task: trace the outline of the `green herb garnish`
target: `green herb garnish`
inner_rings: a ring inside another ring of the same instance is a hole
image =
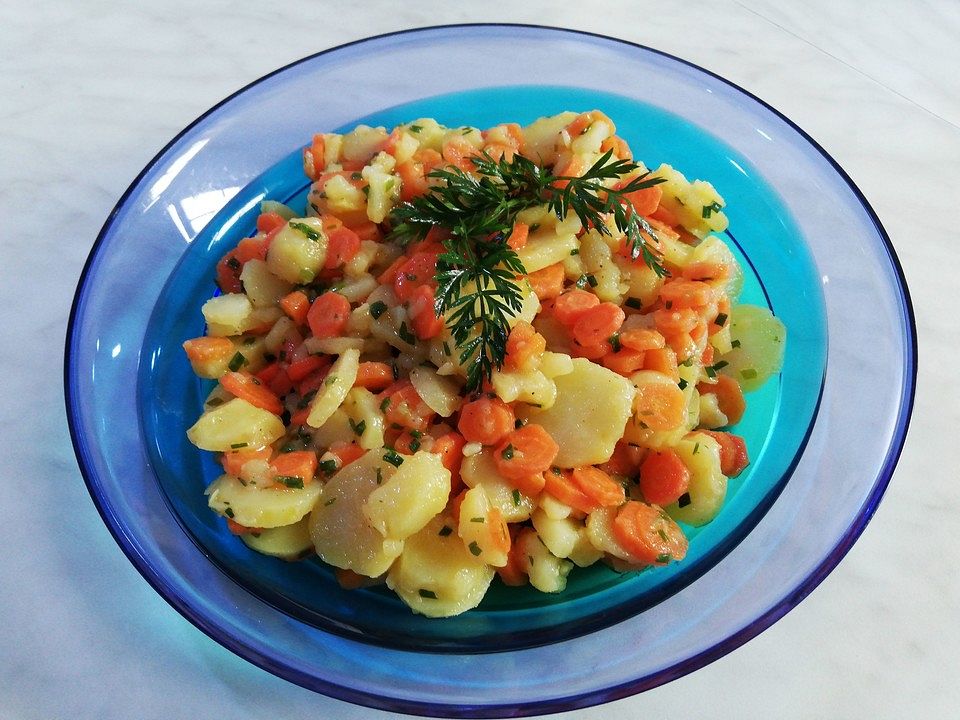
[[[354,422],[353,418],[348,418],[348,422],[350,426],[353,431],[357,436],[362,436],[364,433],[366,428],[365,419],[358,422]]]
[[[373,303],[370,307],[370,311],[371,315],[374,319],[379,319],[382,314],[386,311],[388,306],[382,301],[378,301]]]
[[[298,476],[277,475],[275,480],[289,488],[293,488],[298,489],[303,488],[304,484],[303,479]]]
[[[248,362],[245,356],[238,351],[230,360],[228,363],[229,370],[235,372],[239,371]]]
[[[421,598],[430,599],[437,599],[437,596],[435,592],[430,590],[421,588],[418,592]]]
[[[394,450],[387,448],[382,460],[398,468],[403,462],[403,457]]]
[[[321,236],[315,229],[304,223],[292,222],[289,223],[289,227],[299,232],[312,241],[321,241]]]

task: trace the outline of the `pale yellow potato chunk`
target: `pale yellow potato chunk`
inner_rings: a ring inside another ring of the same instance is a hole
[[[729,364],[720,371],[738,380],[745,392],[757,389],[770,377],[780,371],[782,366],[786,340],[786,329],[782,322],[771,313],[769,309],[751,305],[737,305],[732,308],[729,319],[731,340],[739,341],[740,345],[721,357]]]
[[[270,245],[266,259],[267,266],[274,275],[290,283],[304,283],[312,281],[325,263],[328,240],[318,217],[291,219],[275,236]]]
[[[233,446],[256,448],[265,447],[284,435],[285,427],[278,416],[255,406],[240,398],[235,398],[203,414],[199,419],[187,432],[188,439],[196,446],[205,450],[224,452],[230,451]]]
[[[210,299],[205,302],[201,310],[207,325],[207,332],[209,336],[223,337],[237,335],[243,332],[251,326],[251,319],[254,308],[248,297],[244,294],[228,293]]]
[[[325,563],[370,577],[378,577],[387,571],[404,547],[404,540],[387,538],[370,523],[363,510],[370,494],[389,477],[394,468],[382,460],[382,451],[370,451],[335,474],[327,483],[310,516],[310,534],[318,555]]]
[[[238,523],[248,527],[273,528],[296,523],[310,512],[321,493],[322,487],[319,482],[308,482],[301,488],[291,488],[281,485],[259,487],[243,483],[236,477],[224,474],[207,487],[208,506],[219,514],[232,519]]]
[[[314,552],[313,544],[309,532],[309,520],[306,516],[295,523],[274,528],[265,528],[258,535],[246,534],[240,536],[244,543],[252,549],[260,553],[290,561],[298,560]]]
[[[558,396],[550,409],[526,408],[519,413],[531,422],[542,425],[559,445],[559,452],[553,464],[564,468],[603,463],[610,459],[616,443],[623,435],[624,427],[631,414],[631,409],[636,390],[629,381],[616,373],[582,358],[572,360],[573,372],[554,378]]]
[[[353,423],[350,428],[357,443],[365,450],[370,450],[382,447],[384,443],[384,418],[379,409],[379,403],[374,395],[367,389],[360,387],[354,387],[348,393],[342,406],[344,412]],[[362,431],[357,438],[357,430]],[[327,448],[333,443],[326,443]]]
[[[278,277],[271,272],[265,261],[254,258],[245,262],[240,275],[240,279],[245,293],[254,307],[270,307],[276,305],[280,299],[292,290],[292,284]]]
[[[531,236],[525,245],[516,252],[527,272],[531,273],[562,261],[570,256],[571,251],[578,247],[577,238],[572,232],[568,234],[545,237],[538,235]]]
[[[463,401],[460,393],[461,389],[460,384],[451,378],[438,375],[434,369],[426,366],[417,366],[410,371],[410,380],[423,402],[441,417],[449,417],[460,408]]]
[[[484,562],[495,567],[504,567],[507,563],[507,552],[502,548],[509,547],[509,532],[506,524],[499,512],[492,506],[481,484],[468,490],[465,494],[460,507],[458,534],[469,551],[475,556]]]
[[[481,486],[492,506],[497,508],[506,522],[521,522],[528,519],[537,505],[536,500],[517,490],[497,472],[492,456],[492,448],[487,448],[478,453],[464,458],[461,467],[461,476],[465,484],[471,488]]]
[[[572,562],[557,557],[547,548],[534,529],[525,527],[518,535],[516,539],[518,554],[521,558],[520,567],[528,575],[531,585],[542,592],[549,593],[556,593],[565,590],[568,575],[573,566]]]
[[[370,493],[362,509],[365,518],[384,537],[402,540],[418,531],[445,507],[451,488],[451,474],[443,465],[439,455],[422,450],[411,456],[404,456],[402,464],[390,473],[388,478]]]
[[[455,531],[455,521],[444,515],[438,515],[416,534],[407,539],[403,552],[389,570],[386,584],[415,612],[431,617],[448,617],[462,613],[477,606],[483,598],[495,574],[494,569],[469,551]]]
[[[359,367],[359,351],[353,348],[344,351],[333,365],[323,384],[311,401],[307,424],[312,427],[317,428],[321,427],[342,404],[346,398],[348,393],[355,383]]]
[[[709,522],[719,513],[724,501],[727,487],[727,479],[720,470],[720,454],[719,445],[715,439],[703,433],[693,433],[676,444],[673,448],[690,471],[690,482],[687,493],[691,502],[680,508],[677,502],[664,508],[675,520],[699,527]]]

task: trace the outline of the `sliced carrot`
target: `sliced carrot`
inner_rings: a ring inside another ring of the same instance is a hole
[[[295,427],[305,425],[310,413],[310,407],[308,406],[301,409],[291,415],[289,427]]]
[[[686,416],[686,398],[677,384],[662,376],[642,377],[634,376],[634,383],[637,389],[635,404],[635,418],[647,428],[654,430],[671,430],[682,424]]]
[[[248,373],[236,372],[228,372],[220,378],[220,383],[227,392],[250,403],[250,404],[274,414],[279,415],[283,412],[283,406],[280,400],[272,391],[253,376]]]
[[[509,480],[510,485],[529,497],[535,498],[543,491],[546,482],[545,473],[541,472],[518,478],[514,478]]]
[[[339,441],[330,446],[329,452],[335,456],[338,462],[338,469],[342,468],[348,465],[364,455],[366,451],[355,443]]]
[[[666,306],[676,310],[687,308],[701,308],[709,304],[715,299],[716,291],[708,283],[697,280],[689,280],[680,278],[667,281],[660,289],[659,296]]]
[[[606,472],[624,476],[634,476],[638,472],[646,451],[642,448],[621,441],[616,444],[613,454],[609,460],[600,467]]]
[[[465,488],[456,494],[452,496],[448,503],[448,508],[452,518],[455,523],[459,523],[461,505],[469,488]]]
[[[461,136],[456,136],[444,142],[441,151],[442,157],[447,163],[467,172],[471,171],[475,168],[471,159],[477,154],[477,150],[471,143]]]
[[[518,250],[526,245],[529,233],[529,227],[526,223],[516,222],[514,225],[510,235],[507,239],[506,243],[511,249]]]
[[[325,167],[325,140],[323,134],[314,134],[311,146],[304,150],[304,173],[314,181],[322,174]]]
[[[496,553],[501,553],[508,554],[511,548],[512,541],[508,525],[505,521],[501,512],[498,507],[491,507],[488,512],[485,525],[489,541],[489,549]]]
[[[256,222],[258,232],[268,233],[286,225],[286,220],[280,215],[273,212],[269,212],[260,214]]]
[[[572,326],[572,333],[575,340],[583,346],[588,346],[603,343],[619,330],[625,319],[625,314],[619,306],[610,302],[602,302],[582,313]]]
[[[659,205],[662,195],[662,189],[658,184],[650,187],[638,190],[628,193],[624,196],[632,205],[635,212],[643,216],[648,216],[654,213]]]
[[[743,438],[728,432],[708,431],[698,431],[704,432],[714,438],[720,447],[720,468],[722,473],[729,477],[734,477],[740,474],[749,464],[746,446]]]
[[[651,218],[659,221],[668,226],[674,227],[679,225],[679,219],[670,211],[664,208],[662,204],[658,206],[655,212],[651,214]]]
[[[549,469],[559,451],[559,446],[542,426],[531,423],[509,433],[495,449],[493,457],[498,471],[506,479],[522,479]]]
[[[328,291],[316,298],[308,312],[308,321],[311,332],[315,337],[322,338],[336,337],[342,335],[349,319],[350,311],[350,301],[338,293],[332,291]]]
[[[616,135],[611,135],[602,142],[600,149],[601,153],[613,150],[614,157],[621,159],[632,160],[633,156],[630,147],[624,139]]]
[[[231,533],[238,536],[250,534],[255,535],[259,535],[263,530],[262,528],[254,527],[250,527],[242,525],[231,518],[226,518],[228,528]]]
[[[562,263],[557,263],[528,274],[526,277],[536,295],[541,301],[557,297],[562,293],[565,276],[565,272]]]
[[[198,367],[227,360],[235,354],[235,347],[227,338],[219,337],[200,337],[183,342],[183,347],[192,366]]]
[[[361,242],[359,235],[353,230],[344,226],[328,233],[328,243],[327,252],[324,264],[324,269],[331,269],[338,268],[352,260],[359,250]]]
[[[307,321],[307,314],[310,307],[310,303],[306,294],[302,291],[296,290],[283,297],[280,301],[280,306],[285,313],[289,317],[298,325],[304,325]]]
[[[243,291],[243,287],[240,278],[244,264],[252,259],[264,259],[267,251],[267,243],[264,239],[247,238],[240,241],[237,247],[225,254],[217,264],[216,272],[217,284],[224,293],[239,293]]]
[[[380,284],[391,284],[395,282],[395,279],[400,269],[409,259],[406,255],[402,255],[396,259],[377,277],[377,282]]]
[[[460,473],[463,457],[462,450],[467,440],[458,432],[449,432],[435,439],[429,451],[440,455],[441,463],[451,472],[451,492],[458,492],[463,485]]]
[[[570,471],[562,471],[556,468],[552,468],[544,473],[545,481],[544,491],[560,502],[576,510],[586,513],[590,513],[598,508],[596,501],[587,496],[579,486],[572,481]]]
[[[395,296],[402,302],[410,300],[418,288],[425,285],[435,286],[436,264],[439,253],[433,252],[417,252],[410,257],[399,267],[393,280]]]
[[[423,433],[418,431],[402,430],[393,441],[393,446],[396,451],[402,454],[408,455],[412,455],[420,449],[421,450]],[[429,441],[433,441],[431,437],[427,436]]]
[[[681,274],[683,278],[692,280],[703,281],[716,281],[728,278],[730,273],[730,269],[727,265],[723,263],[704,261],[690,263],[684,267]]]
[[[707,344],[704,349],[701,355],[701,362],[704,367],[713,365],[714,361],[715,349],[713,345]]]
[[[691,475],[689,470],[676,452],[667,448],[666,450],[650,452],[644,460],[640,468],[640,489],[648,503],[664,506],[677,501],[688,489]]]
[[[253,460],[269,460],[273,451],[268,446],[266,448],[255,449],[245,448],[223,453],[221,457],[221,462],[225,473],[235,476],[239,476],[244,465]]]
[[[323,386],[332,365],[332,361],[328,358],[325,358],[326,362],[322,365],[307,375],[296,384],[297,392],[302,398],[306,397],[311,393],[318,390]]]
[[[589,310],[600,305],[600,299],[592,293],[579,289],[573,289],[556,297],[554,308],[554,315],[563,325],[572,326]]]
[[[697,325],[700,319],[696,311],[690,308],[664,308],[653,311],[653,317],[656,328],[664,337],[685,333],[690,333]]]
[[[292,388],[293,384],[286,372],[279,363],[275,361],[267,365],[254,375],[255,377],[268,387],[279,397],[286,395]]]
[[[679,364],[686,362],[691,358],[695,356],[697,351],[697,343],[690,333],[666,334],[666,341],[669,348],[672,349],[678,359]]]
[[[662,334],[653,329],[645,328],[634,328],[621,331],[619,338],[622,346],[642,352],[653,350],[665,348],[665,340]]]
[[[301,381],[312,373],[322,368],[329,367],[331,363],[330,359],[324,356],[312,355],[306,357],[290,363],[286,369],[289,378],[296,383]]]
[[[467,403],[461,409],[458,424],[459,431],[468,442],[479,442],[485,445],[493,445],[498,443],[514,429],[515,417],[512,408],[497,397],[491,398],[485,396]]]
[[[316,452],[309,450],[305,450],[279,454],[269,463],[276,476],[282,478],[300,478],[303,483],[310,483],[314,478],[318,464]]]
[[[523,571],[525,559],[518,545],[514,542],[517,531],[515,525],[509,526],[511,535],[511,548],[507,555],[507,562],[506,566],[494,568],[503,583],[508,586],[521,586],[527,584],[527,576],[524,570]]]
[[[430,285],[424,284],[416,289],[409,301],[409,314],[411,321],[411,326],[416,337],[422,340],[427,340],[437,337],[442,333],[444,326],[444,319],[436,315],[434,290]]]
[[[396,169],[401,179],[400,198],[402,202],[408,202],[421,195],[425,194],[429,189],[429,184],[426,178],[423,164],[412,159],[402,163],[398,164]]]
[[[676,353],[672,348],[664,347],[659,349],[653,349],[649,350],[644,353],[644,364],[643,369],[659,372],[672,378],[675,382],[679,382],[679,367]]]
[[[643,368],[644,364],[644,357],[645,353],[628,348],[622,348],[615,352],[604,355],[601,359],[603,365],[609,369],[623,376],[628,376]]]
[[[605,472],[593,466],[584,466],[573,469],[570,475],[570,479],[579,490],[598,507],[614,507],[620,505],[625,499],[624,487]]]
[[[362,387],[375,392],[385,389],[394,381],[392,368],[388,364],[381,362],[367,361],[359,364],[355,386]]]
[[[361,242],[366,241],[372,241],[377,242],[381,240],[382,236],[379,226],[376,223],[368,222],[353,226],[351,229],[359,238]]]
[[[384,399],[385,411],[385,419],[388,425],[395,424],[404,428],[421,431],[425,431],[435,413],[420,397],[412,385],[408,382],[388,396],[389,402]]]
[[[508,370],[527,371],[536,369],[543,354],[546,349],[546,339],[538,333],[532,325],[525,321],[518,321],[516,325],[512,328],[508,337],[504,365]]]
[[[574,340],[571,344],[570,349],[570,354],[574,357],[592,360],[599,360],[605,355],[610,352],[610,346],[608,342],[603,342],[587,346],[583,346]]]
[[[686,554],[688,542],[679,526],[659,508],[637,501],[628,501],[619,510],[613,522],[613,533],[615,538],[639,565],[664,565],[673,560],[681,560]]]

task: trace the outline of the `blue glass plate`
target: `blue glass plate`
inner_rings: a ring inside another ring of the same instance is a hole
[[[100,233],[78,289],[68,334],[66,372],[68,415],[81,468],[106,523],[134,564],[168,601],[212,637],[256,664],[307,687],[355,702],[406,712],[485,716],[539,713],[597,703],[655,686],[717,658],[767,627],[809,592],[846,552],[876,507],[901,446],[912,401],[915,355],[912,315],[902,274],[885,234],[865,201],[843,172],[801,130],[744,91],[680,60],[616,40],[554,29],[511,26],[454,26],[383,36],[321,53],[258,81],[216,107],[178,136],[135,180]],[[317,130],[346,129],[361,121],[388,126],[423,115],[454,125],[525,121],[561,110],[597,107],[612,116],[640,159],[652,165],[667,161],[691,176],[712,180],[728,201],[733,236],[727,238],[749,271],[743,301],[770,305],[790,329],[782,377],[749,397],[749,414],[739,429],[751,446],[752,468],[733,484],[718,520],[693,533],[689,558],[669,568],[621,576],[600,567],[578,571],[560,596],[494,588],[478,610],[443,622],[419,619],[384,591],[342,592],[318,561],[289,565],[249,552],[207,511],[201,491],[216,469],[183,439],[200,407],[201,389],[183,358],[179,343],[202,332],[199,304],[212,293],[212,267],[219,255],[251,230],[258,203],[265,198],[302,202],[304,188],[297,149]],[[858,402],[870,392],[873,424],[868,438],[858,431]],[[117,296],[127,301],[123,313],[114,311]],[[546,59],[563,55],[562,70]]]

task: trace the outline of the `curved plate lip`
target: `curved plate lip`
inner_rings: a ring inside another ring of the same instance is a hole
[[[245,85],[208,109],[174,136],[141,170],[117,201],[100,230],[81,271],[68,319],[64,355],[64,390],[68,426],[79,469],[98,513],[123,553],[155,591],[192,624],[221,645],[260,668],[306,688],[353,703],[384,710],[427,716],[472,717],[502,717],[552,713],[600,704],[642,692],[688,674],[729,653],[775,623],[811,593],[840,562],[864,530],[880,503],[903,449],[914,406],[917,375],[918,348],[914,309],[902,266],[887,232],[866,197],[839,163],[803,129],[771,105],[744,88],[711,71],[675,55],[634,42],[597,33],[547,25],[514,23],[457,23],[411,28],[375,35],[338,45],[293,61]],[[270,78],[302,63],[366,42],[439,30],[517,28],[548,31],[616,43],[664,57],[689,67],[731,87],[782,120],[823,157],[854,194],[880,238],[894,272],[907,338],[901,401],[893,435],[875,484],[860,511],[833,549],[805,579],[759,617],[711,647],[658,672],[605,689],[529,703],[470,705],[419,702],[368,694],[277,664],[256,650],[223,633],[218,628],[162,587],[149,559],[140,554],[94,492],[92,467],[86,442],[79,432],[71,375],[77,318],[88,277],[106,236],[129,197],[157,161],[186,134],[227,103]]]

